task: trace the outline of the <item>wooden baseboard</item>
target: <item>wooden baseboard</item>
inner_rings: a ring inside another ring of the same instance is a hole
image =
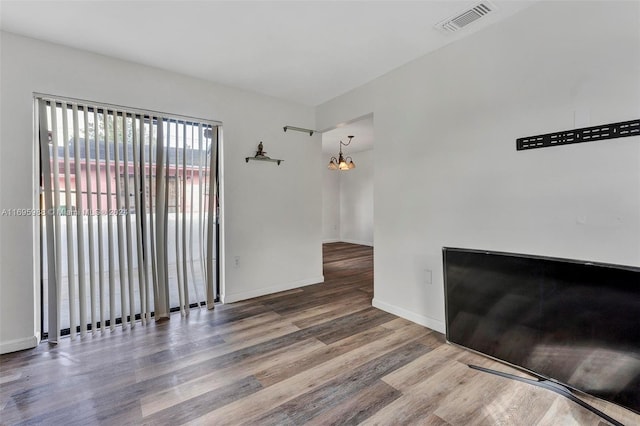
[[[369,241],[364,241],[348,239],[343,239],[340,241],[347,243],[355,244],[373,247],[374,245],[374,243]]]
[[[445,334],[445,326],[444,322],[421,315],[415,313],[391,304],[386,303],[374,298],[371,305],[382,310],[393,314],[418,324],[424,326],[441,333]]]
[[[25,337],[27,338],[16,339],[0,343],[0,354],[4,354],[19,351],[36,347],[39,342],[39,338],[36,336]]]
[[[231,303],[266,295],[289,290],[310,285],[324,282],[324,276],[320,276],[306,279],[294,282],[276,286],[261,288],[245,292],[236,293],[234,294],[222,295],[221,299],[223,303]]]

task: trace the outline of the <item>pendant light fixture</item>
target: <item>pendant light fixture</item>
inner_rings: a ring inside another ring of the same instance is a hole
[[[342,151],[342,145],[347,146],[351,143],[353,136],[348,136],[349,141],[346,143],[340,141],[340,146],[338,158],[332,156],[327,168],[331,170],[340,170],[344,171],[349,170],[355,168],[355,164],[350,156],[344,157]]]

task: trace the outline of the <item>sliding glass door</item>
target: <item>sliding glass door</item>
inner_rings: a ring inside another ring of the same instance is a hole
[[[43,318],[43,330],[52,342],[67,333],[73,336],[107,328],[114,329],[117,323],[124,328],[144,324],[152,318],[166,318],[172,310],[179,310],[186,316],[190,308],[205,306],[212,308],[218,293],[218,219],[219,215],[218,166],[218,148],[221,131],[220,123],[150,112],[50,97],[36,98],[41,162],[41,255]]]

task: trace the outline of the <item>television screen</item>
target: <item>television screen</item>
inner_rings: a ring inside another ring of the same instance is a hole
[[[640,413],[640,268],[554,258],[444,247],[443,252],[446,310],[446,335],[449,342],[468,348],[558,382]]]

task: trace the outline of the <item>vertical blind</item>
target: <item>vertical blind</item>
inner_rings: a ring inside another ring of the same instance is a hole
[[[213,308],[215,296],[218,210],[217,150],[221,127],[216,122],[48,97],[37,97],[37,111],[41,162],[42,264],[44,322],[51,342],[56,342],[66,328],[73,337],[108,328],[113,330],[118,322],[124,328],[146,323],[153,317],[159,319],[168,317],[172,307],[178,307],[185,316],[193,306]]]

